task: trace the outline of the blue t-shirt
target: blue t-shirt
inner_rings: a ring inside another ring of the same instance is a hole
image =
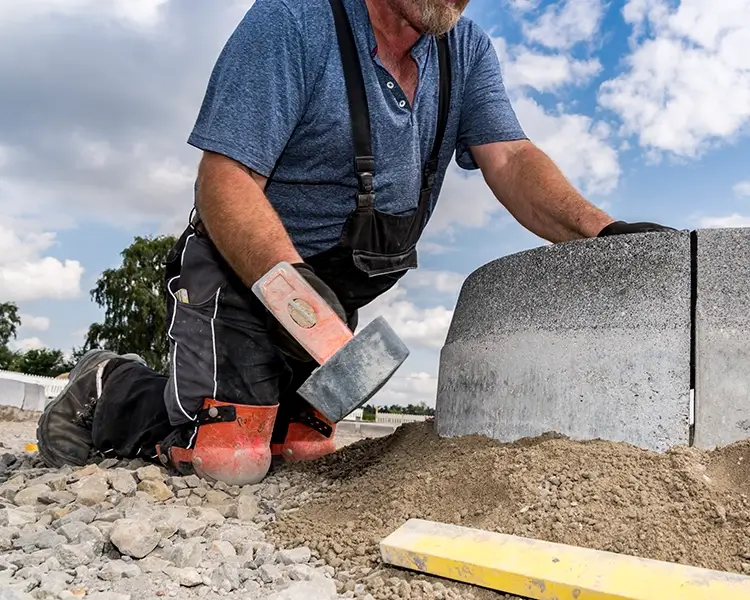
[[[343,224],[354,207],[357,183],[353,167],[354,153],[346,89],[332,13],[328,0],[256,0],[227,42],[214,67],[197,121],[187,143],[198,148],[224,154],[266,177],[273,176],[265,192],[303,259],[338,243]],[[439,79],[436,39],[422,36],[411,52],[419,67],[419,80],[413,107],[381,62],[364,0],[344,0],[356,41],[369,103],[375,168],[376,209],[395,214],[413,213],[418,203],[422,169],[431,151],[437,123]],[[430,207],[433,213],[446,171],[455,150],[457,164],[466,169],[477,169],[468,147],[491,142],[526,139],[505,92],[498,58],[488,35],[464,16],[448,35],[453,71],[451,106]]]

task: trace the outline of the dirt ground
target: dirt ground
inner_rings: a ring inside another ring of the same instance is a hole
[[[750,440],[709,453],[682,447],[661,455],[623,444],[598,441],[576,442],[554,435],[505,445],[478,436],[454,440],[438,438],[429,422],[403,426],[389,437],[357,442],[316,463],[295,468],[314,472],[330,483],[323,497],[278,521],[271,530],[280,542],[311,545],[339,569],[378,568],[378,542],[410,518],[420,518],[714,569],[750,574]],[[473,590],[475,598],[501,598],[510,596]],[[385,581],[396,572],[384,569],[380,577]]]
[[[555,435],[505,445],[479,436],[456,439],[440,439],[429,422],[401,426],[392,436],[362,440],[355,434],[341,434],[337,440],[339,452],[316,462],[284,468],[304,472],[315,489],[315,500],[279,517],[267,533],[278,545],[308,546],[331,565],[384,588],[375,600],[395,598],[442,598],[441,589],[453,590],[444,597],[484,600],[512,597],[384,567],[379,560],[378,542],[410,518],[420,518],[540,539],[750,575],[750,440],[711,452],[680,448],[661,455],[623,444],[600,441],[576,442]],[[19,452],[34,439],[36,421],[27,414],[0,410],[0,452]],[[408,580],[408,593],[394,595],[388,580],[402,585]]]

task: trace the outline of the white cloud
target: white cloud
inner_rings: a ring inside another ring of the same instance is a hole
[[[407,273],[401,281],[406,288],[424,287],[433,289],[439,292],[450,293],[458,292],[461,289],[465,276],[459,273],[447,271],[435,271],[429,270],[417,269]]]
[[[112,20],[131,26],[142,28],[152,28],[160,22],[162,11],[169,0],[30,0],[22,3],[15,0],[0,0],[0,24],[10,24],[14,22],[60,16],[68,17],[72,16]]]
[[[665,152],[681,157],[695,158],[712,145],[738,136],[750,122],[750,52],[750,0],[684,0],[677,6],[666,0],[629,0],[623,11],[624,17],[634,28],[633,52],[625,59],[626,71],[601,85],[599,96],[600,104],[618,114],[623,121],[623,134],[637,136],[640,145],[657,154]]]
[[[444,343],[453,315],[453,310],[442,306],[423,308],[418,306],[406,298],[406,291],[399,284],[364,308],[360,311],[359,328],[361,328],[378,316],[382,316],[406,345],[413,348],[440,349]]]
[[[504,68],[504,80],[514,87],[529,87],[539,92],[553,92],[566,85],[582,85],[601,72],[601,65],[597,59],[583,60],[577,60],[567,55],[558,54],[552,55],[535,52],[523,46],[508,49],[502,48],[505,52]]]
[[[394,375],[369,403],[376,406],[389,405],[403,405],[424,403],[428,406],[434,407],[436,403],[437,387],[437,377],[425,372],[414,372],[404,376]]]
[[[548,113],[532,99],[525,97],[517,98],[514,105],[520,121],[530,138],[553,159],[568,178],[586,194],[609,194],[617,187],[621,173],[617,150],[611,145],[609,128],[602,122],[595,122],[588,116],[577,114],[571,114],[561,111],[556,114]]]
[[[419,243],[418,250],[426,254],[435,255],[440,255],[448,253],[452,251],[452,247],[442,244],[435,242],[430,241],[426,241],[425,242],[423,238]]]
[[[542,92],[553,92],[566,85],[581,85],[600,72],[601,66],[596,60],[577,60],[565,53],[544,54],[532,51],[523,46],[508,47],[504,39],[494,38],[494,46],[503,67],[504,79],[512,104],[522,126],[531,139],[555,161],[567,177],[585,194],[609,194],[617,187],[621,173],[618,153],[611,138],[612,133],[606,123],[594,120],[589,116],[567,112],[561,105],[554,111],[546,110],[529,96],[529,88]]]
[[[531,41],[549,48],[562,49],[570,49],[578,43],[589,40],[597,33],[604,11],[603,0],[565,0],[550,5],[536,22],[523,24],[524,35]]]
[[[78,132],[73,132],[70,141],[70,149],[73,156],[75,157],[74,166],[82,170],[89,171],[99,169],[116,162],[115,151],[111,144],[107,140],[90,138]]]
[[[739,228],[750,227],[750,216],[745,216],[735,213],[731,215],[720,217],[704,217],[699,220],[699,228]]]
[[[494,213],[500,211],[502,207],[484,180],[480,172],[476,171],[469,172],[459,167],[453,160],[447,171],[442,187],[439,201],[423,235],[428,238],[443,234],[451,235],[458,228],[481,228],[487,224]],[[445,235],[441,235],[441,239],[445,240]]]
[[[195,180],[196,170],[175,158],[171,157],[158,162],[146,171],[144,179],[138,183],[142,191],[157,195],[173,195],[184,193],[187,198]]]
[[[0,0],[0,78],[7,83],[0,95],[7,106],[0,133],[0,209],[0,215],[45,220],[45,227],[55,232],[84,220],[89,224],[102,223],[135,232],[145,227],[171,233],[185,226],[192,204],[192,188],[200,154],[185,141],[194,123],[217,55],[253,1],[225,0],[215,3],[191,3],[161,0],[34,0],[27,2]]]
[[[40,331],[45,331],[49,329],[50,323],[50,319],[47,317],[42,317],[25,314],[20,314],[21,322],[21,327],[24,328]]]
[[[750,197],[750,180],[746,180],[748,181],[743,181],[738,183],[733,186],[733,191],[736,196],[743,197]]]
[[[13,227],[0,221],[0,301],[13,301],[17,302],[45,298],[58,299],[73,298],[79,295],[83,269],[78,261],[70,260],[63,261],[43,254],[53,245],[55,237],[54,233],[30,230],[20,231],[30,225],[16,222]]]
[[[47,226],[65,227],[83,217],[118,227],[136,227],[146,223],[160,222],[171,234],[185,226],[190,210],[196,167],[174,156],[157,157],[158,150],[150,144],[116,148],[104,140],[86,139],[74,135],[70,155],[74,163],[71,169],[53,183],[47,181],[39,183],[30,179],[22,181],[0,178],[0,209],[4,214],[18,216],[33,215],[36,222],[44,221]],[[124,187],[112,184],[120,178],[123,167],[132,173]]]
[[[12,340],[8,343],[8,347],[13,351],[25,352],[34,349],[42,349],[48,347],[37,337],[31,337],[18,340]]]
[[[539,6],[540,0],[505,0],[506,5],[507,4],[514,10],[521,13],[525,13],[531,11],[535,9]]]

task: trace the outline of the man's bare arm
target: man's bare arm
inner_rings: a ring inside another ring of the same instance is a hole
[[[264,193],[266,179],[230,158],[216,153],[204,152],[198,171],[197,192],[197,205],[200,216],[213,242],[232,268],[247,286],[251,285],[277,263],[283,261],[294,263],[302,261],[282,223]]]
[[[494,143],[470,148],[472,153],[483,174],[485,180],[497,198],[518,222],[540,237],[554,243],[596,236],[606,226],[615,220],[590,203],[571,185],[551,159],[531,142],[524,140],[520,141]]]

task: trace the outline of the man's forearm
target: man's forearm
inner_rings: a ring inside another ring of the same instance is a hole
[[[247,286],[251,285],[279,261],[298,262],[302,261],[282,223],[264,193],[265,180],[259,176],[255,176],[243,166],[221,155],[205,153],[198,170],[197,203],[199,214],[214,244],[232,268]]]
[[[498,199],[521,224],[537,235],[553,243],[596,236],[602,228],[614,221],[609,215],[586,200],[567,180],[561,171],[545,153],[531,143],[522,143],[501,165],[499,160],[483,169],[487,182]]]

